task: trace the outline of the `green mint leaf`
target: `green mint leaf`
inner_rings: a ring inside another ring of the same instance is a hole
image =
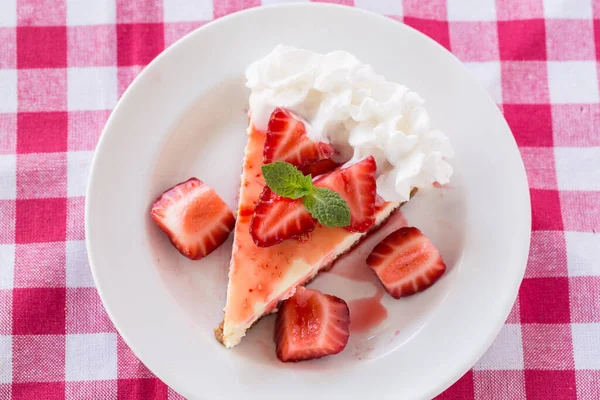
[[[313,188],[311,175],[304,176],[296,167],[289,163],[280,161],[269,164],[263,165],[261,169],[263,176],[268,187],[275,193],[281,196],[292,199],[297,199],[305,196],[311,193]]]
[[[303,198],[303,203],[312,216],[319,221],[322,225],[330,227],[344,227],[350,225],[350,209],[346,202],[338,193],[326,188],[315,187],[312,193]]]

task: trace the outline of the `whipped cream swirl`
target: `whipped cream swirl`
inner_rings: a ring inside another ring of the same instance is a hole
[[[362,63],[349,53],[341,51],[320,54],[287,46],[279,45],[268,55],[250,65],[246,71],[247,87],[251,89],[249,104],[253,124],[257,129],[266,130],[271,113],[278,107],[287,109],[306,122],[307,136],[313,141],[331,143],[336,149],[338,161],[350,164],[372,155],[377,163],[377,192],[386,201],[409,201],[411,188],[429,187],[435,182],[447,184],[454,168],[445,161],[445,157],[454,157],[454,152],[446,135],[438,130],[431,129],[430,119],[424,106],[424,101],[418,94],[402,85],[387,81],[382,76],[375,73],[372,66]]]

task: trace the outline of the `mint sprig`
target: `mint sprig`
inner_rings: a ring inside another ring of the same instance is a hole
[[[305,175],[290,163],[280,161],[269,164],[263,165],[261,169],[267,186],[275,193],[280,196],[292,199],[297,199],[301,198],[304,205],[310,214],[320,223],[325,226],[332,227],[344,227],[350,225],[350,210],[345,200],[337,193],[327,188],[315,187],[312,182],[312,175]]]
[[[314,187],[312,193],[302,199],[303,203],[311,215],[323,225],[331,227],[344,227],[350,225],[350,210],[346,202],[338,193],[326,188]]]
[[[275,193],[283,197],[293,199],[297,199],[305,196],[311,193],[313,188],[311,175],[304,176],[296,167],[289,163],[279,161],[269,164],[263,165],[261,169],[265,180],[270,189]]]

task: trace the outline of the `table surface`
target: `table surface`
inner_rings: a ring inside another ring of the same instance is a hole
[[[239,10],[262,5],[260,0],[0,0],[0,399],[176,399],[181,398],[145,368],[120,338],[102,307],[89,270],[84,241],[84,197],[89,167],[100,132],[117,100],[142,67],[172,42],[208,21]],[[530,185],[533,218],[530,256],[518,299],[496,341],[476,365],[439,399],[600,399],[600,134],[599,75],[600,43],[600,0],[342,0],[338,2],[379,12],[420,30],[451,50],[486,88],[503,111],[521,151]],[[285,3],[277,0],[262,0],[262,4]]]

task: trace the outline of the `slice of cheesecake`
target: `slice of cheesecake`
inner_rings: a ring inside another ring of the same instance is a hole
[[[359,240],[384,221],[419,188],[429,187],[435,182],[446,184],[454,170],[444,159],[455,155],[444,132],[433,129],[422,98],[405,86],[389,81],[352,55],[342,51],[321,54],[280,44],[264,57],[251,64],[246,71],[246,86],[250,89],[249,110],[251,116],[244,162],[223,324],[214,333],[227,348],[237,345],[250,326],[262,316],[275,310],[279,302],[292,296],[299,285],[304,285],[320,271],[329,267],[337,257],[351,249]],[[344,228],[326,227],[315,222],[296,203],[276,203],[267,189],[261,172],[262,164],[284,160],[314,177],[342,163],[346,165],[312,181],[314,186],[332,190],[345,200],[350,210],[350,225]],[[365,175],[356,166],[366,161],[376,166],[369,169],[368,202],[362,179]],[[274,205],[281,215],[265,211],[267,205]],[[269,223],[252,225],[253,216]],[[259,213],[254,211],[259,200]]]
[[[265,186],[261,170],[264,161],[266,134],[255,128],[251,122],[248,131],[248,140],[245,152],[233,246],[223,323],[215,331],[216,338],[227,347],[232,347],[238,344],[247,331],[259,318],[276,310],[277,304],[293,295],[297,287],[306,283],[316,276],[319,271],[329,268],[335,259],[349,250],[368,232],[352,232],[344,228],[325,227],[319,224],[309,235],[301,240],[290,239],[269,247],[258,247],[253,240],[249,230],[256,203]],[[400,202],[382,202],[376,205],[373,228],[377,227],[393,213],[401,204]]]

